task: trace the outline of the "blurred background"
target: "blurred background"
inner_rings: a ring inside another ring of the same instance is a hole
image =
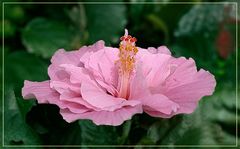
[[[119,2],[135,2],[131,4],[127,3],[89,4],[78,3],[62,4],[58,3],[44,4],[35,3],[31,0],[27,0],[28,3],[3,3],[1,13],[4,17],[1,21],[1,32],[4,36],[4,48],[0,59],[4,61],[4,69],[0,69],[1,77],[4,72],[4,82],[1,78],[1,90],[4,84],[4,106],[4,114],[1,108],[1,116],[4,116],[4,121],[1,125],[1,132],[4,124],[4,141],[4,145],[112,145],[132,145],[136,148],[142,148],[134,145],[172,145],[191,145],[218,145],[218,149],[222,145],[236,145],[236,141],[240,142],[240,138],[236,136],[236,128],[239,123],[240,117],[235,114],[240,111],[240,102],[236,106],[236,92],[240,90],[236,86],[236,70],[240,68],[236,66],[237,58],[237,42],[236,34],[240,32],[236,28],[236,24],[240,19],[239,9],[234,1],[211,4],[201,0],[191,0],[181,4],[168,0],[159,1],[155,0],[127,0]],[[179,115],[169,119],[154,118],[145,114],[135,115],[132,119],[117,127],[105,126],[96,126],[90,121],[84,120],[75,122],[70,124],[64,121],[59,113],[59,109],[53,105],[39,105],[33,100],[23,101],[21,94],[24,80],[41,81],[48,79],[47,68],[50,63],[50,58],[57,49],[75,50],[84,45],[90,45],[99,40],[104,40],[107,46],[118,47],[119,39],[124,33],[125,28],[138,39],[137,45],[144,48],[165,45],[170,49],[175,57],[191,57],[195,60],[198,67],[208,70],[215,75],[217,85],[213,96],[203,98],[195,112],[189,115]],[[140,3],[145,2],[160,2],[162,3]]]

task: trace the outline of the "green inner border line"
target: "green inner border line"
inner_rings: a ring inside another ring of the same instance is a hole
[[[236,1],[235,5],[236,3],[235,7],[236,5],[236,36],[235,34],[236,38],[236,44],[235,42],[236,46],[235,44],[236,48],[236,148],[238,145],[238,109],[237,111],[238,107],[238,4]]]
[[[4,148],[4,92],[5,94],[4,87],[4,1],[2,4],[2,129],[1,127],[2,131],[2,145]]]
[[[78,147],[98,147],[102,148],[107,147],[174,147],[179,148],[177,147],[183,148],[194,147],[198,148],[203,147],[208,147],[212,148],[219,147],[233,148],[238,147],[238,120],[237,122],[238,116],[238,109],[237,111],[238,105],[238,54],[238,20],[237,22],[238,16],[238,2],[1,2],[2,4],[2,56],[2,106],[2,147],[11,147],[15,148],[30,147]],[[236,7],[236,35],[235,33],[236,39],[236,43],[235,47],[236,53],[236,144],[234,145],[5,145],[4,142],[4,91],[4,69],[4,18],[4,5],[6,5],[7,4],[58,4],[106,4],[104,5],[111,4],[173,4],[177,5],[184,4],[234,4]]]

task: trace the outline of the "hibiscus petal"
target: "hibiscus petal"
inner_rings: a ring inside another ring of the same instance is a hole
[[[211,95],[213,92],[216,85],[216,82],[213,75],[209,73],[209,72],[202,69],[198,72],[195,72],[195,74],[189,74],[188,79],[184,78],[181,77],[183,76],[180,76],[174,79],[180,80],[179,81],[179,85],[169,86],[169,88],[167,92],[164,94],[167,96],[172,100],[178,102],[186,102],[197,101],[203,97],[204,96]]]
[[[73,64],[63,64],[59,66],[65,69],[64,70],[70,75],[70,82],[72,83],[81,84],[82,80],[83,81],[91,80],[91,74],[87,72],[87,70],[85,68],[72,65]]]
[[[188,102],[190,103],[184,102],[186,103],[178,103],[179,107],[177,111],[170,114],[165,114],[161,112],[157,111],[145,110],[145,112],[154,117],[170,118],[175,115],[178,114],[186,113],[187,114],[191,114],[196,108],[198,104],[197,102]]]
[[[24,87],[22,88],[22,92],[23,98],[28,99],[34,98],[36,97],[39,103],[47,103],[51,102],[53,103],[58,99],[59,95],[58,93],[50,88],[50,84],[49,81],[39,82],[24,81]]]
[[[105,48],[96,52],[89,56],[89,58],[85,60],[84,65],[89,71],[91,71],[94,76],[95,80],[104,88],[110,93],[113,95],[116,95],[117,91],[116,89],[118,81],[118,69],[115,63],[117,61],[118,57],[118,49],[114,48],[105,47]]]
[[[112,83],[116,88],[117,84],[118,69],[115,64],[115,63],[118,59],[118,49],[114,48],[109,48],[107,47],[103,49],[105,50],[100,50],[92,55],[91,56],[89,60],[89,67],[90,67],[95,70],[101,73],[101,74],[105,81],[106,82]]]
[[[172,113],[177,111],[179,107],[180,106],[176,103],[170,100],[165,96],[160,94],[154,94],[147,97],[145,97],[139,100],[143,101],[142,102],[144,111],[146,112],[149,111],[155,111],[163,113],[169,115]]]
[[[116,126],[120,125],[125,121],[132,118],[131,117],[135,114],[140,113],[142,113],[142,109],[141,105],[138,105],[133,107],[131,106],[127,106],[120,109],[118,109],[114,111],[94,111],[78,114],[73,113],[68,110],[60,110],[60,113],[66,121],[70,123],[79,119],[90,119],[97,125],[111,125]]]
[[[141,53],[145,55],[140,58],[143,64],[143,74],[144,72],[148,83],[147,86],[151,88],[151,93],[156,94],[162,94],[166,96],[171,100],[179,105],[179,110],[170,115],[159,112],[151,111],[147,112],[156,116],[157,115],[167,117],[177,114],[182,113],[189,113],[193,112],[197,105],[197,102],[204,96],[210,95],[213,93],[216,83],[213,75],[208,72],[203,70],[197,71],[196,65],[193,59],[177,58],[170,57],[164,60],[163,54],[151,54]],[[159,69],[152,68],[151,66],[154,62],[160,64],[155,68],[159,67]]]
[[[153,54],[158,54],[159,53],[164,54],[171,55],[171,53],[169,49],[165,46],[161,46],[157,48],[157,49],[153,47],[150,47],[146,50]]]
[[[155,111],[160,112],[164,114],[170,115],[171,113],[176,112],[179,107],[176,103],[170,100],[165,96],[160,94],[151,94],[147,87],[146,82],[141,72],[141,65],[139,65],[135,75],[132,80],[132,82],[130,90],[130,95],[129,100],[134,99],[136,99],[141,101],[145,112],[151,111]]]
[[[181,57],[179,61],[182,63],[179,64],[174,72],[171,76],[168,81],[168,85],[171,87],[180,86],[178,85],[189,83],[187,82],[192,82],[193,78],[194,80],[195,75],[197,72],[197,70],[195,62],[192,58],[188,59],[181,59]],[[178,59],[172,58],[175,59],[171,61],[178,61],[179,57]],[[181,62],[182,60],[183,62]]]
[[[69,102],[65,102],[66,106],[67,107],[63,109],[67,109],[73,113],[84,113],[90,111],[92,110],[88,108],[84,105],[82,105],[74,103]]]
[[[67,102],[59,100],[59,93],[58,93],[54,90],[50,88],[50,83],[49,81],[39,82],[34,82],[26,81],[24,82],[24,86],[22,89],[22,94],[24,99],[29,99],[36,98],[39,104],[40,103],[46,103],[55,104],[60,107],[59,108],[63,109],[68,108],[70,111],[78,113],[82,113],[90,110],[84,105],[77,104],[72,102]]]
[[[125,100],[125,99],[113,97],[114,96],[109,95],[105,92],[99,87],[98,88],[97,84],[92,81],[93,82],[83,82],[81,86],[81,88],[82,98],[90,104],[101,109],[108,107],[115,107],[117,105],[122,104]],[[115,109],[110,109],[113,110]]]
[[[80,56],[79,51],[69,51],[67,52],[63,49],[58,49],[60,50],[56,51],[54,55],[52,56],[51,61],[52,64],[49,66],[48,70],[48,74],[51,80],[61,80],[65,78],[63,77],[67,75],[66,74],[63,70],[63,69],[59,67],[59,65],[64,64],[69,64],[78,65],[80,62]]]
[[[169,60],[171,59],[171,56],[166,54],[162,54],[158,53],[159,54],[154,54],[142,52],[141,51],[138,55],[139,57],[138,61],[141,61],[142,65],[143,76],[146,77],[147,82],[147,86],[151,87],[155,87],[164,82],[169,75],[170,75],[170,71],[172,67],[173,66],[169,64]]]
[[[188,60],[184,59],[185,62],[181,62],[172,75],[169,77],[167,82],[165,88],[162,88],[162,91],[158,91],[165,95],[169,98],[169,99],[179,104],[180,108],[179,109],[174,115],[176,114],[183,113],[190,113],[194,111],[197,106],[198,102],[202,97],[207,96],[212,94],[216,85],[216,82],[213,75],[207,71],[203,70],[197,71],[194,60],[190,59]]]
[[[97,52],[97,51],[102,49],[106,46],[105,45],[104,41],[101,40],[99,41],[94,44],[90,46],[85,46],[79,49],[79,51],[83,51],[81,52],[85,54],[82,54],[82,55],[80,59],[81,62],[84,63],[87,61],[88,61],[88,60],[90,56],[91,55],[95,52]]]
[[[86,55],[89,55],[91,52],[96,51],[103,48],[104,46],[104,41],[99,41],[94,44],[90,46],[85,46],[79,49],[80,50],[70,51],[66,52],[64,49],[60,49],[57,51],[55,53],[51,59],[51,64],[48,69],[48,74],[52,81],[53,80],[62,80],[66,74],[61,70],[64,70],[58,66],[62,64],[71,64],[77,66],[83,66],[82,62],[79,60]],[[61,72],[58,73],[58,71],[62,71]]]
[[[146,81],[142,73],[142,69],[141,64],[140,62],[137,66],[136,72],[133,77],[130,84],[130,91],[129,100],[135,99],[136,100],[141,99],[139,98],[145,97],[150,95],[150,91],[148,90]]]
[[[177,110],[176,114],[186,113],[189,114],[193,112],[194,112],[194,111],[196,108],[198,104],[198,102],[186,102],[182,103],[178,103],[180,107],[178,111]]]
[[[159,53],[158,52],[158,50],[156,48],[152,47],[148,47],[147,51],[148,51],[153,54]]]
[[[51,60],[51,64],[52,63],[56,65],[65,64],[71,64],[78,65],[80,61],[80,51],[69,51],[67,52],[63,49],[59,49],[59,50],[55,52],[56,53],[52,56]]]
[[[171,55],[171,53],[169,49],[165,46],[162,46],[158,47],[157,51],[158,49],[158,53],[164,54]]]
[[[69,74],[62,69],[64,68],[62,68],[57,65],[51,64],[48,68],[48,74],[51,80],[64,80],[68,78],[69,78]]]
[[[65,82],[61,81],[50,81],[50,88],[51,88],[57,91],[60,95],[60,100],[69,99],[77,97],[81,97],[80,89],[80,85],[75,85],[70,83],[69,81],[65,80]]]
[[[54,89],[60,93],[60,94],[66,91],[67,90],[69,90],[76,93],[80,94],[80,85],[74,85],[69,82],[57,81],[50,81],[50,88]]]
[[[61,98],[63,96],[60,96],[60,99],[61,101],[65,101],[78,104],[83,105],[89,109],[94,109],[95,111],[99,111],[100,109],[96,107],[93,106],[86,101],[85,100],[84,101],[82,97],[78,97],[66,98]]]

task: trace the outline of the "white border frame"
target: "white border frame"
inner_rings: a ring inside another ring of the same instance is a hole
[[[101,148],[108,147],[174,147],[179,148],[177,147],[183,148],[194,147],[198,148],[203,147],[208,147],[213,148],[218,147],[233,148],[238,147],[238,109],[237,111],[238,105],[238,54],[238,6],[238,2],[1,2],[2,4],[2,147],[11,147],[15,148],[30,147],[28,148],[35,147],[86,147],[97,147]],[[158,4],[208,4],[234,4],[236,8],[236,41],[235,45],[236,55],[236,144],[234,145],[5,145],[4,142],[4,92],[5,94],[4,87],[4,5],[8,5],[15,4],[107,4]]]

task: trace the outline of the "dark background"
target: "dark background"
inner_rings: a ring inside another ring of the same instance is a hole
[[[210,145],[236,145],[236,140],[240,141],[236,136],[236,124],[240,119],[235,113],[240,111],[240,105],[236,110],[236,92],[240,90],[236,86],[236,70],[240,68],[236,66],[237,55],[236,38],[236,22],[239,22],[239,11],[236,19],[236,3],[214,4],[204,3],[200,0],[193,0],[184,4],[174,3],[170,0],[166,0],[156,4],[151,3],[143,4],[139,3],[131,4],[127,3],[113,4],[90,4],[74,3],[70,4],[4,3],[4,20],[1,20],[1,33],[3,33],[3,23],[4,25],[4,50],[4,56],[1,51],[1,58],[4,62],[4,69],[0,70],[4,77],[1,87],[4,91],[4,113],[1,112],[1,117],[4,114],[4,145],[11,145],[92,145],[100,144],[105,145]],[[79,49],[82,45],[90,45],[99,40],[104,40],[107,46],[118,47],[119,39],[124,33],[125,28],[129,29],[129,33],[138,39],[137,45],[144,48],[165,45],[170,49],[175,57],[183,56],[187,58],[191,57],[195,60],[198,67],[208,70],[215,75],[217,85],[213,96],[205,97],[201,100],[197,109],[192,115],[179,115],[169,119],[154,118],[144,114],[135,116],[129,121],[118,127],[104,126],[95,126],[92,122],[83,120],[68,124],[63,120],[57,107],[53,105],[39,105],[33,100],[26,101],[22,99],[21,92],[24,80],[41,81],[48,79],[47,68],[50,63],[50,58],[57,49],[62,48],[69,50]],[[136,0],[133,2],[144,2],[144,0]],[[147,2],[160,2],[155,0],[151,0]]]

